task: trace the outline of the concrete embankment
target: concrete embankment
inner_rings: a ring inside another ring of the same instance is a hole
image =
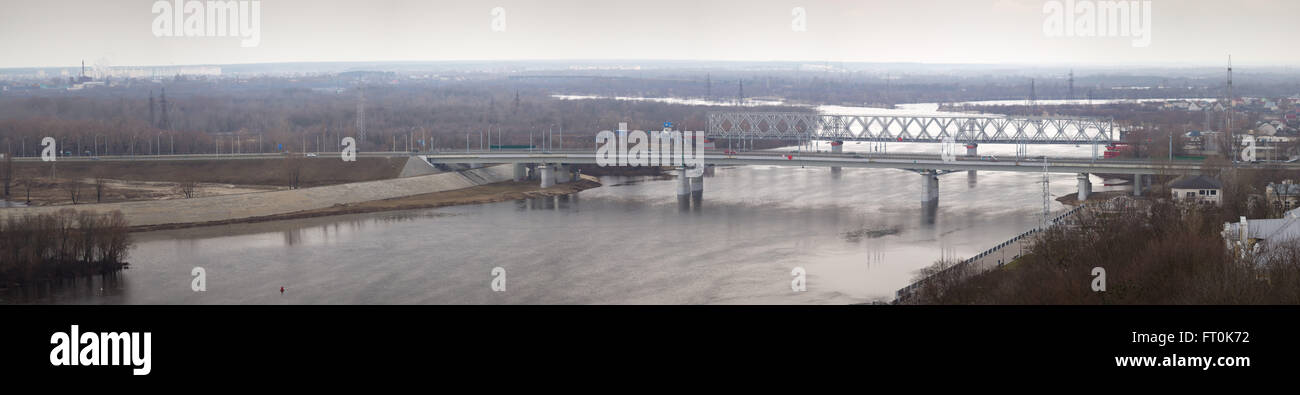
[[[181,199],[59,206],[0,208],[0,217],[54,212],[66,208],[104,212],[119,210],[125,215],[132,227],[153,227],[172,224],[195,224],[231,222],[235,220],[274,216],[345,205],[454,190],[510,180],[513,176],[513,167],[508,164],[483,168],[411,177],[352,183],[290,190]]]
[[[960,261],[948,269],[919,280],[897,291],[894,304],[908,303],[917,290],[935,277],[953,275],[947,271],[961,268],[966,275],[975,275],[1000,268],[1019,258],[1032,247],[1034,241],[1033,237],[1045,229],[1041,227],[1037,227],[1016,236],[970,258]],[[1046,226],[1051,227],[1061,225],[1068,225],[1068,219],[1086,206],[1077,206],[1051,219]]]

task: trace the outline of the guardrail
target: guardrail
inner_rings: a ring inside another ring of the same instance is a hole
[[[911,296],[915,290],[933,278],[947,273],[960,267],[966,266],[987,256],[991,255],[998,250],[1033,235],[1040,233],[1046,229],[1042,225],[1024,232],[969,258],[963,260],[939,272],[926,277],[896,291],[895,303],[905,300]],[[1087,204],[1083,204],[1067,211],[1051,219],[1047,227],[1058,225],[1064,220],[1087,206]],[[1012,259],[1019,258],[1021,254],[1017,253]],[[1004,266],[1005,262],[999,262],[998,267]]]

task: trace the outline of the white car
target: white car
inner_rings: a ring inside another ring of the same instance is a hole
[[[316,157],[319,156],[315,153],[308,153],[304,156],[309,157]]]

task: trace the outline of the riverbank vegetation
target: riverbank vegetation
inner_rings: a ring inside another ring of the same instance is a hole
[[[1300,304],[1300,246],[1278,245],[1266,259],[1246,259],[1231,253],[1221,235],[1223,210],[1215,207],[1180,205],[1165,201],[1148,202],[1107,209],[1090,208],[1080,213],[1073,225],[1053,227],[1039,234],[1029,251],[1011,265],[977,274],[964,270],[941,270],[953,264],[943,261],[919,274],[936,276],[921,285],[909,303],[928,304]],[[1105,292],[1094,291],[1095,267],[1105,271]]]
[[[113,272],[127,266],[125,259],[131,244],[128,232],[128,222],[119,211],[102,214],[86,210],[80,211],[68,208],[49,214],[10,216],[0,222],[0,286],[20,285],[32,282]]]

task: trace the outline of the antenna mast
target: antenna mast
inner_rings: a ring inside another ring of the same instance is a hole
[[[1233,113],[1232,108],[1234,103],[1234,99],[1232,85],[1232,70],[1231,55],[1228,56],[1227,77],[1226,85],[1227,93],[1227,104],[1225,109],[1227,113],[1226,120],[1226,131],[1229,143],[1234,147],[1236,146],[1233,134]],[[1229,148],[1229,152],[1233,151]]]

